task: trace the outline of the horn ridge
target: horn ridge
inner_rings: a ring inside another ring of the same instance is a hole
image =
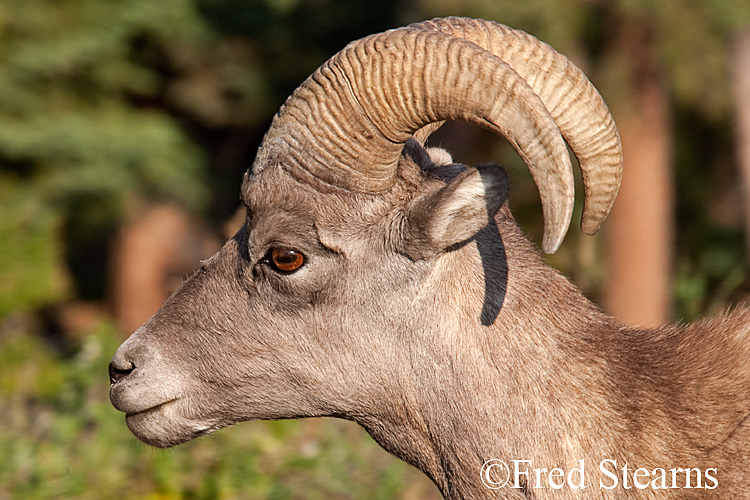
[[[417,29],[440,31],[468,40],[493,53],[505,61],[525,79],[543,101],[555,120],[563,136],[578,159],[584,181],[584,208],[581,224],[582,230],[589,234],[595,233],[610,211],[621,182],[623,157],[619,134],[607,107],[599,93],[582,72],[568,58],[554,50],[551,46],[522,31],[491,21],[453,17],[435,19],[409,25]]]
[[[569,225],[573,204],[573,179],[569,156],[559,128],[544,102],[522,75],[495,54],[470,40],[439,30],[413,25],[364,38],[351,43],[322,66],[293,93],[275,117],[259,151],[253,169],[257,174],[268,162],[275,162],[301,179],[359,192],[382,193],[390,189],[395,181],[398,161],[406,141],[426,125],[445,120],[465,120],[484,126],[506,137],[529,167],[540,191],[544,212],[545,225],[544,250],[551,253],[558,247]]]

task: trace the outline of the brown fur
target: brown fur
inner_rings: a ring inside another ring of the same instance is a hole
[[[683,327],[643,330],[626,327],[606,316],[561,275],[545,264],[504,205],[478,233],[454,242],[411,239],[415,231],[466,223],[482,216],[459,210],[443,216],[453,219],[436,221],[424,209],[445,203],[436,192],[462,190],[444,187],[467,178],[458,166],[436,166],[414,151],[402,158],[397,185],[385,197],[319,192],[273,167],[245,180],[242,197],[249,210],[244,228],[175,293],[158,312],[119,349],[112,362],[112,403],[127,414],[128,427],[144,442],[167,447],[243,420],[331,416],[357,421],[387,450],[424,471],[448,498],[749,498],[750,436],[750,311],[743,309]],[[599,488],[599,463],[606,459],[635,468],[716,468],[717,489]],[[531,460],[534,467],[571,469],[586,460],[586,490],[538,488],[524,478],[521,488],[487,489],[480,480],[480,467],[487,460]],[[263,259],[274,244],[291,247],[305,253],[306,264],[292,275],[276,272]],[[486,193],[476,201],[477,207],[499,206],[497,195]],[[493,182],[508,182],[497,174]]]

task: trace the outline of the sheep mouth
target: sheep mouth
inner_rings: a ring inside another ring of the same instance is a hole
[[[142,410],[132,411],[125,411],[126,419],[135,418],[149,414],[158,412],[162,411],[167,407],[171,405],[181,398],[177,397],[155,405],[154,405]]]
[[[126,413],[126,423],[131,432],[141,441],[149,445],[160,448],[168,448],[185,442],[216,430],[217,426],[200,420],[194,420],[184,415],[177,410],[177,403],[180,398],[175,398],[165,402],[137,412]]]
[[[138,379],[133,383],[126,383],[130,380],[126,379],[111,386],[109,395],[110,401],[114,408],[123,413],[128,417],[145,415],[151,413],[155,413],[169,408],[182,397],[177,390],[172,389],[161,391],[156,391],[138,383]]]

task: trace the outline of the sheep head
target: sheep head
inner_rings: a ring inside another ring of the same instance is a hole
[[[453,164],[445,152],[424,150],[421,141],[444,120],[465,120],[488,128],[506,137],[529,166],[541,194],[545,222],[544,251],[555,252],[567,230],[573,207],[573,176],[566,141],[579,160],[585,183],[584,231],[594,233],[609,212],[620,183],[622,154],[616,129],[604,103],[586,77],[563,56],[531,36],[491,22],[450,17],[416,24],[355,41],[323,65],[295,91],[276,115],[241,189],[248,216],[242,229],[119,348],[110,366],[112,404],[126,414],[129,427],[143,442],[166,447],[243,420],[339,415],[362,423],[403,418],[408,399],[421,391],[419,378],[430,374],[451,349],[451,335],[472,325],[493,325],[504,288],[503,236],[517,229],[504,204],[509,187],[503,169],[492,164],[469,168]],[[482,244],[490,255],[478,255]]]

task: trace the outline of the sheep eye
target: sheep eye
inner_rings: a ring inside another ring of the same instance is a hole
[[[300,252],[291,248],[283,247],[273,247],[268,254],[268,261],[279,271],[289,273],[296,271],[305,263],[305,256]]]

